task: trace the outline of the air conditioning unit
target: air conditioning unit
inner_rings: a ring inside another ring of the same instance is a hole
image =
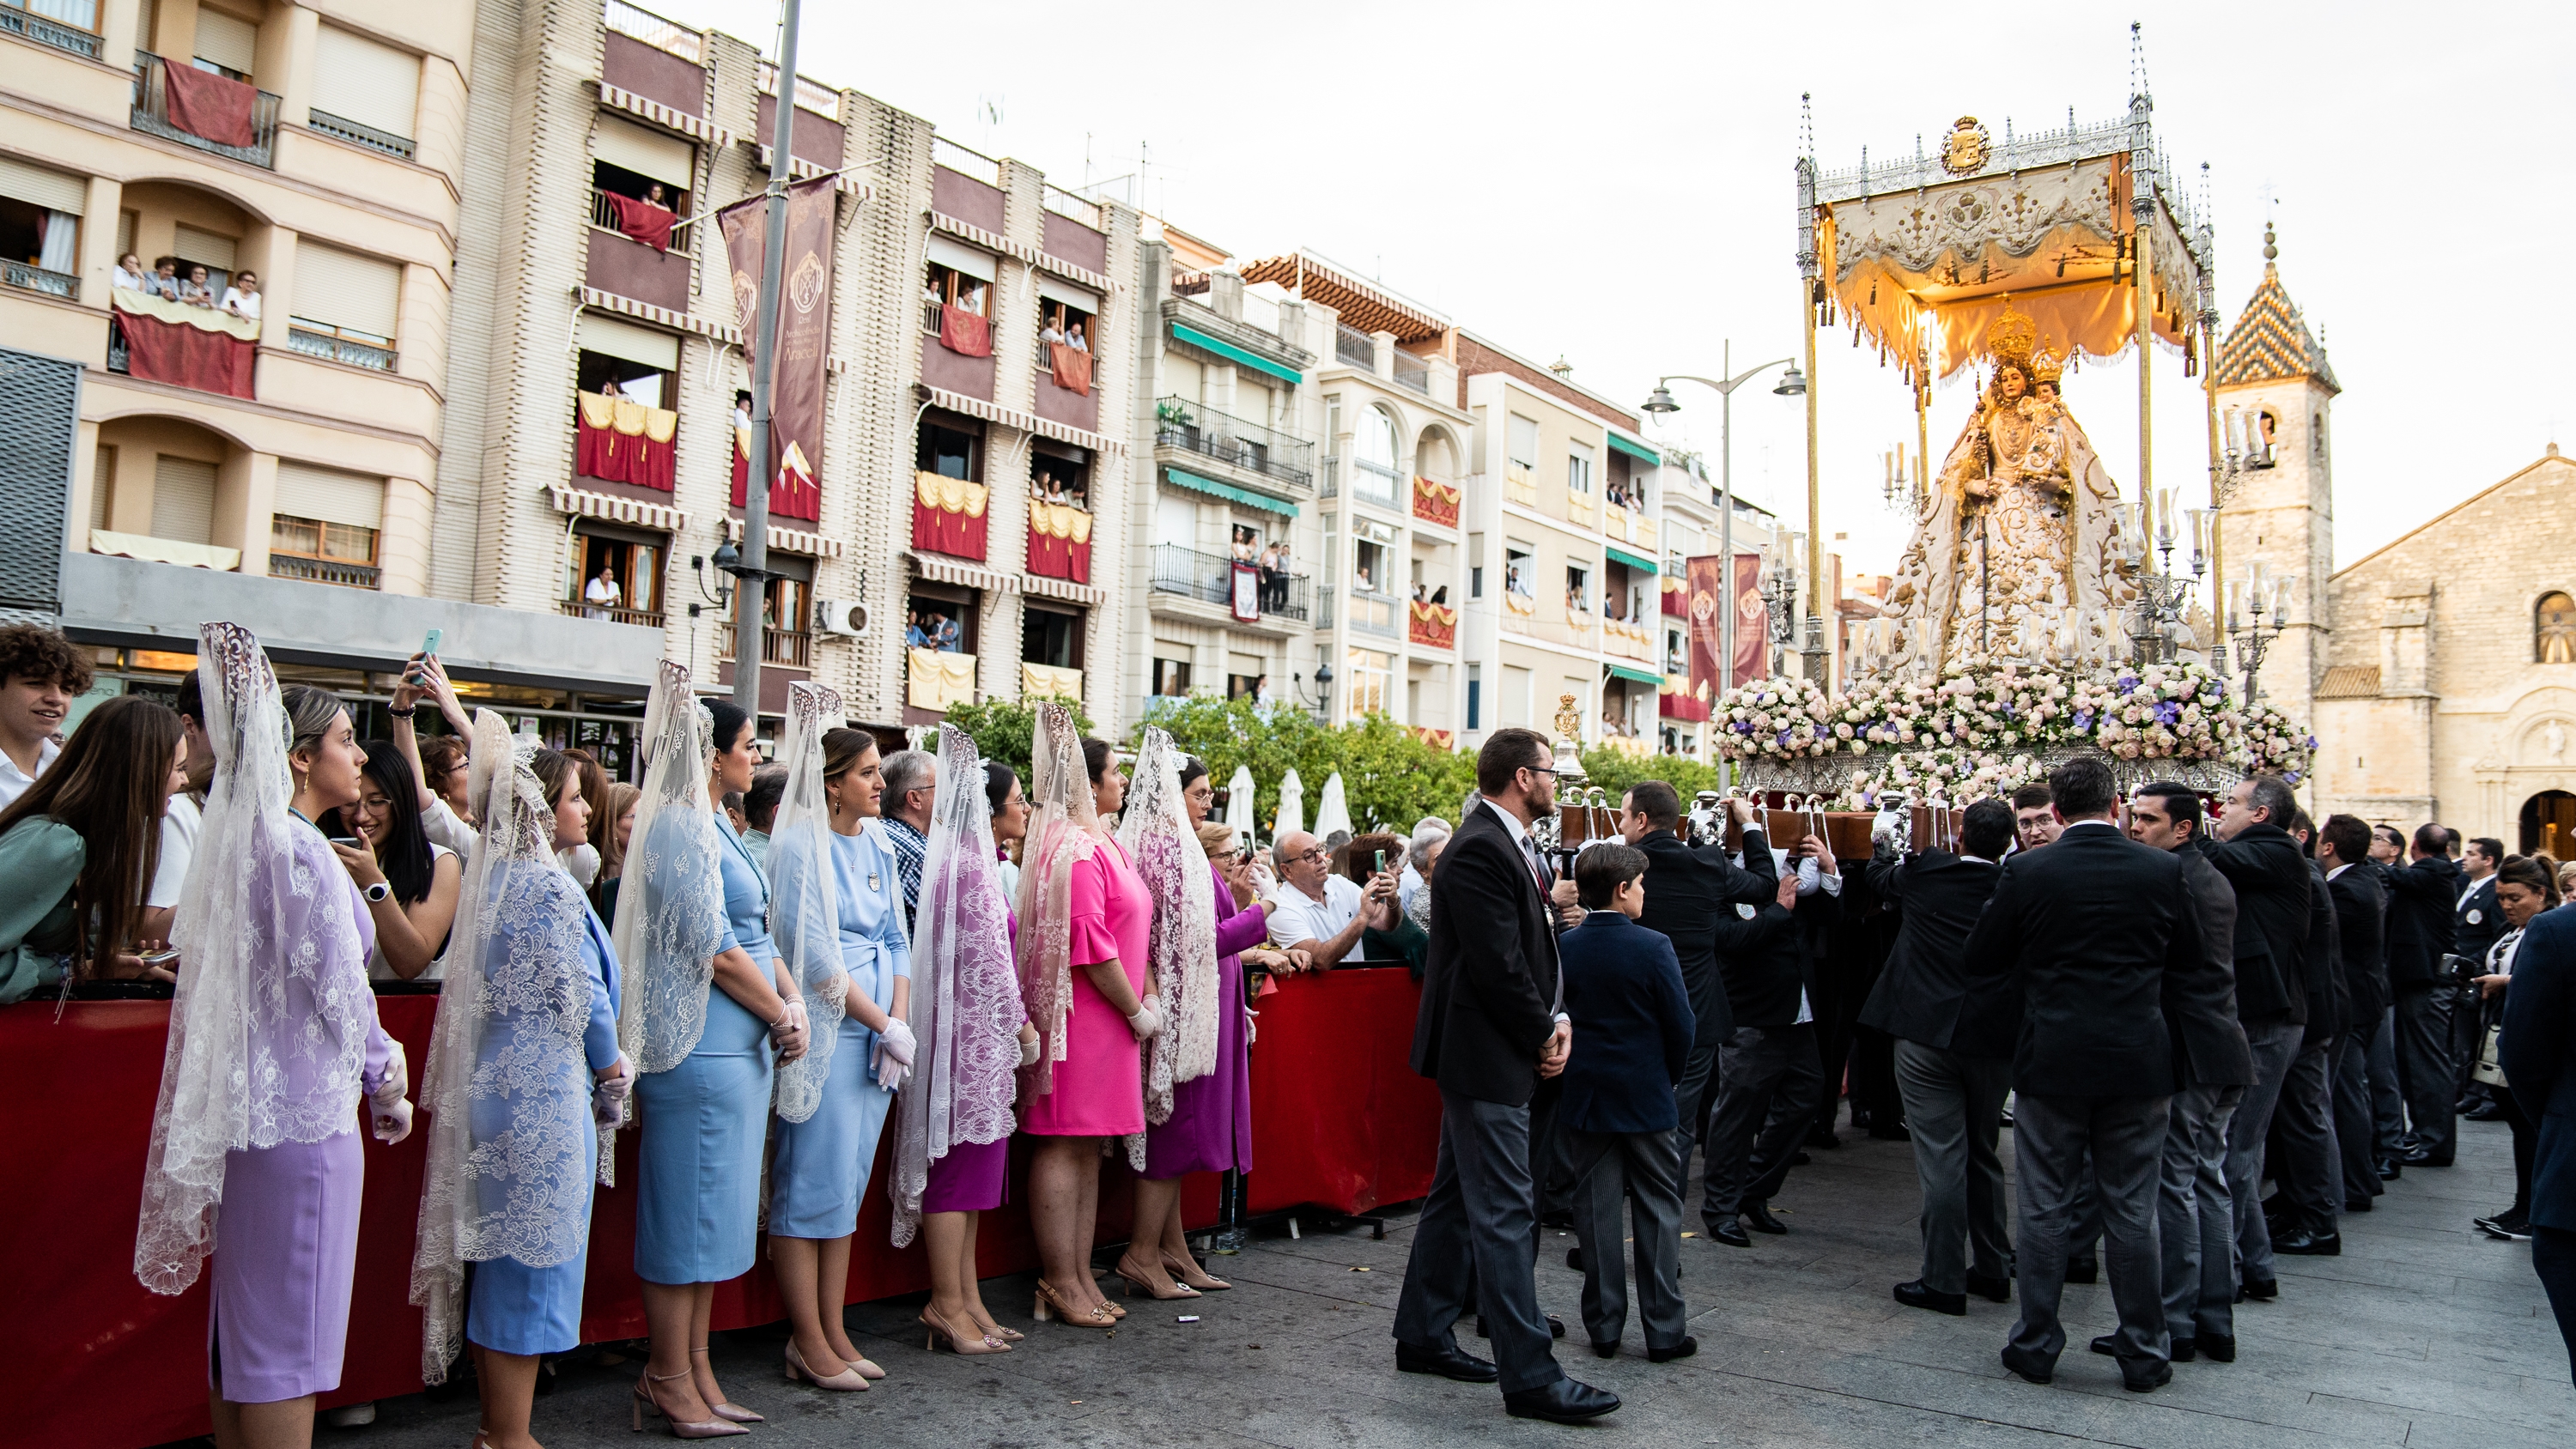
[[[862,602],[841,602],[819,599],[815,605],[815,628],[820,632],[856,638],[866,636],[870,626],[870,607]]]

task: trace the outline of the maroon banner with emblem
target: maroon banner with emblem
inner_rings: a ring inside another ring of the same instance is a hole
[[[1691,698],[1707,703],[1726,686],[1719,682],[1723,648],[1720,625],[1721,593],[1724,584],[1723,557],[1716,554],[1687,558],[1685,569],[1686,587],[1684,607],[1687,620],[1688,691]]]
[[[788,193],[777,364],[771,374],[770,516],[806,520],[818,519],[832,303],[836,197],[834,178],[824,177],[792,185]],[[742,329],[747,360],[757,369],[758,303],[766,235],[766,196],[755,196],[718,213],[727,248],[738,322]],[[744,505],[744,479],[736,477],[732,504]]]
[[[1735,621],[1733,681],[1741,682],[1768,676],[1769,608],[1761,592],[1761,557],[1755,553],[1738,553],[1734,561]]]

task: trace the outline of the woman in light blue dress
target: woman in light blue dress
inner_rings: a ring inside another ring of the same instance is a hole
[[[785,1375],[828,1389],[856,1390],[885,1375],[850,1343],[842,1323],[852,1236],[893,1093],[914,1052],[908,1024],[909,949],[902,925],[895,853],[878,817],[884,782],[874,737],[856,730],[801,731],[791,703],[789,777],[772,850],[779,938],[802,983],[815,1024],[817,1050],[783,1076],[770,1179],[769,1248],[792,1330],[785,1352]]]
[[[688,693],[686,669],[667,662],[647,719],[648,773],[615,936],[628,976],[621,1008],[621,1039],[641,1076],[635,1090],[641,1121],[635,1255],[652,1343],[651,1362],[636,1389],[635,1427],[648,1410],[665,1416],[679,1437],[714,1437],[763,1416],[727,1402],[706,1355],[714,1286],[751,1270],[755,1259],[761,1167],[775,1048],[782,1063],[803,1055],[806,1014],[767,931],[768,882],[714,803],[726,792],[747,789],[757,757],[749,717],[728,701],[702,706]]]

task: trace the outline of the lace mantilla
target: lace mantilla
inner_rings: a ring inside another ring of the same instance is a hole
[[[1070,887],[1073,865],[1089,859],[1097,844],[1106,838],[1099,825],[1080,741],[1069,711],[1059,704],[1041,704],[1035,726],[1028,798],[1032,813],[1020,889],[1017,955],[1020,990],[1029,1018],[1040,1034],[1040,1058],[1027,1071],[1033,1096],[1052,1092],[1054,1063],[1066,1057],[1066,1025],[1071,1007]]]
[[[823,734],[844,724],[843,706],[837,692],[801,681],[790,684],[784,758],[788,771],[784,793],[771,831],[772,929],[778,952],[805,999],[810,1027],[806,1054],[776,1070],[776,1115],[789,1122],[804,1123],[819,1109],[832,1066],[851,979],[845,966],[839,936],[839,907],[822,743]]]
[[[1131,857],[1152,901],[1148,961],[1164,1029],[1145,1044],[1140,1058],[1146,1122],[1159,1125],[1171,1119],[1174,1085],[1209,1074],[1215,1068],[1220,982],[1216,951],[1213,877],[1189,817],[1180,782],[1181,752],[1167,732],[1149,725],[1144,730],[1131,790],[1120,818],[1119,841]],[[1139,1132],[1127,1138],[1130,1164],[1143,1170],[1146,1138]]]
[[[620,1012],[620,1045],[638,1073],[666,1072],[688,1057],[703,1035],[715,957],[726,934],[719,840],[706,789],[712,750],[712,715],[694,698],[687,667],[665,659],[645,716],[643,789],[620,889],[612,940],[626,974]]]

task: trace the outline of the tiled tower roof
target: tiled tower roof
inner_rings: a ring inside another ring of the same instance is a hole
[[[2340,393],[2324,349],[2311,332],[2277,275],[2275,235],[2268,224],[2265,235],[2266,274],[2221,346],[2215,380],[2220,387],[2271,380],[2312,377],[2330,393]]]

